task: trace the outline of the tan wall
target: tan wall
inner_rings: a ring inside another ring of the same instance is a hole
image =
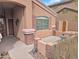
[[[60,12],[58,16],[57,21],[61,22],[57,27],[63,29],[62,28],[61,24],[62,25],[62,19],[64,21],[65,19],[68,23],[67,28],[68,31],[78,31],[78,22],[77,15],[78,17],[77,12],[71,11],[68,12],[70,13],[64,13],[64,14]],[[62,31],[60,29],[58,30]],[[57,22],[57,24],[58,24],[58,23]]]
[[[25,3],[27,4],[25,5],[26,6],[24,9],[23,7],[17,7],[17,8],[16,7],[14,12],[14,17],[15,19],[18,18],[19,19],[19,25],[17,26],[14,24],[15,27],[15,35],[17,35],[18,38],[20,38],[22,41],[25,42],[25,37],[24,37],[23,29],[29,29],[32,28],[32,1],[31,0],[26,0],[26,2]],[[16,21],[16,20],[15,20]],[[15,23],[15,22],[14,23]]]
[[[66,3],[62,4],[49,7],[54,10],[56,12],[57,12],[64,8],[68,8],[76,10],[78,10],[78,2],[71,2],[69,3],[68,3],[64,4]]]
[[[29,29],[32,28],[32,0],[26,0],[26,8],[24,10],[25,24],[27,25],[25,25],[25,29]]]
[[[69,21],[68,26],[69,24],[68,29],[70,31],[78,31],[78,20],[77,16],[78,18],[78,13],[71,13],[70,16],[71,14],[70,18],[71,18]]]
[[[15,8],[14,13],[14,19],[15,17],[14,24],[14,31],[15,35],[23,41],[24,41],[24,35],[22,31],[24,28],[24,23],[25,19],[24,18],[24,14],[23,16],[24,12],[23,14],[24,9],[20,7],[16,7],[18,8]],[[18,25],[16,25],[16,21],[17,17],[19,21]]]
[[[49,17],[49,29],[41,30],[36,30],[35,37],[45,37],[53,34],[52,33],[51,27],[54,26],[55,26],[55,19],[56,17],[47,12],[47,11],[38,5],[34,3],[33,4],[33,15],[34,19],[32,20],[35,20],[35,17],[38,16],[45,16]]]

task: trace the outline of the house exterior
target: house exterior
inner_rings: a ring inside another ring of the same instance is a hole
[[[70,31],[78,31],[78,19],[77,21],[78,15],[77,16],[78,12],[78,7],[77,9],[78,5],[77,7],[78,1],[79,0],[68,0],[70,1],[66,1],[63,3],[56,4],[54,5],[50,5],[49,7],[54,10],[57,14],[56,28],[56,30],[61,31],[59,32]]]
[[[29,34],[33,34],[33,31],[35,31],[34,36],[37,37],[41,37],[39,38],[44,37],[51,35],[52,35],[52,26],[55,26],[56,17],[56,13],[51,10],[42,4],[37,0],[0,0],[0,31],[3,35],[4,36],[14,35],[15,36],[24,42],[27,40],[25,39],[29,39],[34,38]],[[28,35],[30,37],[24,37]]]

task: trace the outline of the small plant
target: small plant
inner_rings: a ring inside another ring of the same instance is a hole
[[[9,52],[2,52],[0,55],[0,59],[11,59],[8,53]]]

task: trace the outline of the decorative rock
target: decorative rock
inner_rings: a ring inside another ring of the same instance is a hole
[[[8,54],[8,52],[5,52],[1,53],[1,56],[4,56]]]
[[[0,59],[11,59],[9,55],[8,56],[8,52],[4,52],[2,53],[1,54]]]

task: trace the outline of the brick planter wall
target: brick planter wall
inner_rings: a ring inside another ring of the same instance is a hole
[[[44,43],[40,41],[39,43],[38,41],[38,47],[37,45],[38,49],[37,54],[37,59],[77,59],[77,45],[78,43],[77,38],[78,40],[77,36],[73,36],[68,39],[69,38],[67,38],[63,40],[57,42],[45,44],[46,43],[42,44]]]
[[[77,59],[77,45],[78,41],[77,43],[77,37],[69,39],[65,39],[64,41],[59,42],[56,44],[52,46],[48,45],[47,46],[47,50],[46,48],[47,51],[46,52],[48,59]]]
[[[28,45],[34,43],[34,36],[35,38],[34,34],[35,30],[33,29],[23,29],[24,36],[25,38],[24,42]]]
[[[28,45],[33,43],[34,41],[34,35],[32,34],[24,34],[25,38],[25,43]]]

